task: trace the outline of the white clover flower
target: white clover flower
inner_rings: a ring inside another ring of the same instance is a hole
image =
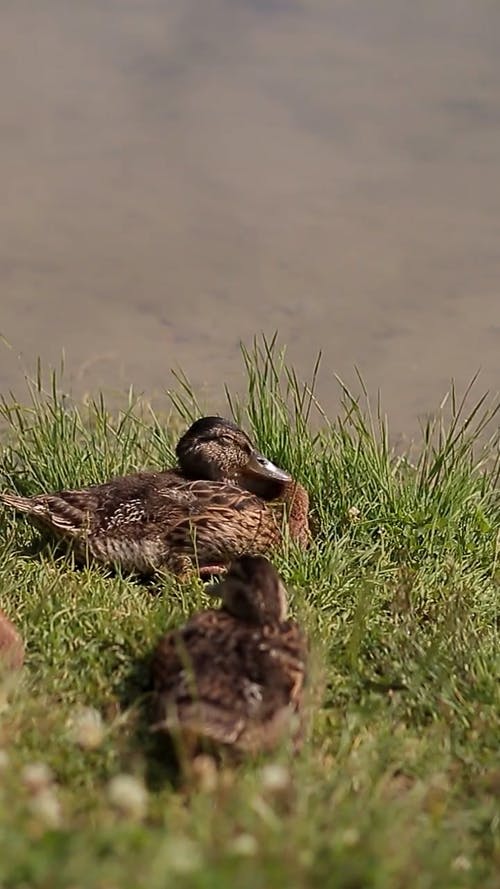
[[[140,820],[145,816],[147,810],[148,798],[148,792],[142,780],[132,775],[124,774],[115,775],[110,781],[108,787],[108,796],[112,806],[124,816]]]
[[[230,845],[229,851],[236,855],[244,857],[251,857],[257,854],[258,850],[258,844],[256,839],[253,835],[246,833],[242,833],[237,836]]]
[[[279,794],[288,790],[291,785],[291,776],[289,770],[284,766],[278,763],[271,763],[262,767],[260,771],[260,778],[263,789],[273,794]]]
[[[53,788],[49,787],[45,787],[35,794],[30,803],[30,807],[33,813],[49,827],[57,827],[61,824],[62,816],[60,803]]]
[[[203,863],[201,853],[198,845],[192,840],[186,837],[178,836],[171,836],[166,839],[163,848],[165,855],[165,859],[170,870],[179,874],[187,874],[200,869]]]
[[[341,841],[344,846],[351,847],[355,846],[360,840],[360,835],[359,831],[355,828],[348,828],[343,830],[340,836]]]
[[[36,762],[25,765],[22,770],[21,775],[21,781],[31,795],[36,795],[47,789],[52,785],[54,778],[52,771],[46,763],[42,762]]]
[[[452,864],[453,869],[457,871],[466,872],[470,871],[472,866],[470,859],[463,855],[458,855],[454,860]]]
[[[101,715],[98,710],[91,707],[86,707],[77,710],[70,718],[69,723],[69,736],[72,741],[83,749],[88,750],[93,750],[98,748],[102,744],[105,734],[105,727]]]

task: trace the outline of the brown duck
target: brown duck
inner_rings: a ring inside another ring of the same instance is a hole
[[[17,670],[23,665],[24,659],[24,643],[19,633],[7,616],[0,608],[0,679],[3,672],[7,670]]]
[[[195,614],[182,628],[171,631],[162,638],[154,653],[151,666],[155,700],[155,730],[165,732],[177,742],[179,757],[195,755],[205,748],[228,748],[238,754],[254,754],[272,750],[289,736],[298,747],[301,739],[301,714],[307,655],[307,642],[300,625],[286,617],[287,593],[281,578],[270,562],[263,556],[243,556],[233,561],[225,579],[212,588],[223,599],[220,610],[208,610]]]
[[[309,539],[307,492],[286,473],[268,460],[255,449],[247,435],[233,423],[220,417],[205,417],[195,421],[179,441],[176,450],[178,465],[172,469],[159,472],[141,472],[113,479],[106,483],[81,489],[25,497],[6,493],[0,495],[3,503],[23,513],[57,537],[69,541],[79,560],[90,556],[100,562],[143,574],[165,569],[184,577],[197,569],[201,575],[220,573],[235,556],[245,553],[261,553],[278,546],[282,540],[283,516],[279,509],[284,507],[290,536],[304,547]]]

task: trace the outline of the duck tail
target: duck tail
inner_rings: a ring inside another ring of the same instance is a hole
[[[35,510],[35,505],[34,498],[26,497],[14,494],[6,493],[2,493],[0,496],[0,500],[3,504],[16,510],[17,511],[25,513],[29,513]]]
[[[31,519],[38,521],[57,532],[69,534],[81,531],[86,519],[85,513],[79,508],[74,506],[58,495],[36,495],[31,498],[9,493],[1,493],[0,500],[3,504],[25,514]]]

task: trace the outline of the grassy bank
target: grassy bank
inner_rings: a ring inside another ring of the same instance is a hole
[[[304,751],[292,761],[285,749],[273,759],[274,772],[257,763],[224,775],[216,787],[208,778],[188,795],[179,791],[160,744],[146,732],[147,656],[159,634],[208,602],[200,583],[182,586],[165,576],[154,589],[97,568],[76,571],[68,556],[47,544],[27,523],[4,512],[0,517],[0,604],[26,635],[27,653],[25,672],[0,713],[0,887],[133,889],[193,886],[205,889],[327,886],[347,888],[496,887],[500,862],[499,516],[498,442],[487,437],[498,429],[498,419],[483,401],[468,415],[451,399],[447,423],[430,423],[410,455],[393,455],[383,422],[366,416],[346,391],[341,416],[330,424],[272,346],[244,354],[248,380],[248,399],[228,405],[269,457],[293,472],[311,491],[316,540],[306,555],[290,550],[277,560],[291,593],[292,611],[306,623],[313,641],[320,701]],[[75,407],[56,390],[46,395],[35,384],[28,407],[4,402],[0,486],[29,493],[104,480],[114,474],[172,463],[176,434],[190,416],[205,412],[208,405],[198,406],[186,381],[179,380],[170,418],[159,421],[140,402],[111,417],[102,401]],[[69,730],[79,707],[95,706],[104,720],[104,737],[95,748]],[[109,791],[109,781],[121,772],[133,775],[147,787],[147,800],[118,804]],[[25,766],[37,762],[48,764],[55,778],[43,806],[26,784]]]

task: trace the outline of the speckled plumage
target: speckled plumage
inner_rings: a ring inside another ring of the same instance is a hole
[[[147,574],[165,568],[180,576],[188,574],[195,568],[204,573],[221,570],[238,554],[264,552],[278,545],[282,537],[282,521],[276,506],[290,502],[289,533],[302,544],[308,542],[307,493],[284,473],[256,452],[247,436],[230,422],[216,418],[201,418],[183,435],[177,447],[179,466],[162,472],[142,472],[115,478],[106,483],[76,490],[25,497],[3,493],[0,498],[5,504],[27,514],[30,519],[70,543],[79,559],[91,557],[102,563],[118,565],[124,570]],[[266,472],[274,496],[280,485],[281,497],[270,507],[265,501]],[[251,492],[254,486],[259,486],[259,494]],[[199,479],[190,480],[197,471]]]
[[[257,753],[271,750],[289,735],[298,746],[301,738],[301,710],[307,658],[307,641],[298,623],[286,618],[286,591],[274,567],[263,557],[245,557],[234,560],[225,580],[216,587],[223,600],[220,610],[207,610],[194,615],[182,628],[167,633],[158,644],[152,659],[152,673],[156,704],[157,728],[180,738],[184,753],[193,754],[205,746],[228,747],[239,753]]]

